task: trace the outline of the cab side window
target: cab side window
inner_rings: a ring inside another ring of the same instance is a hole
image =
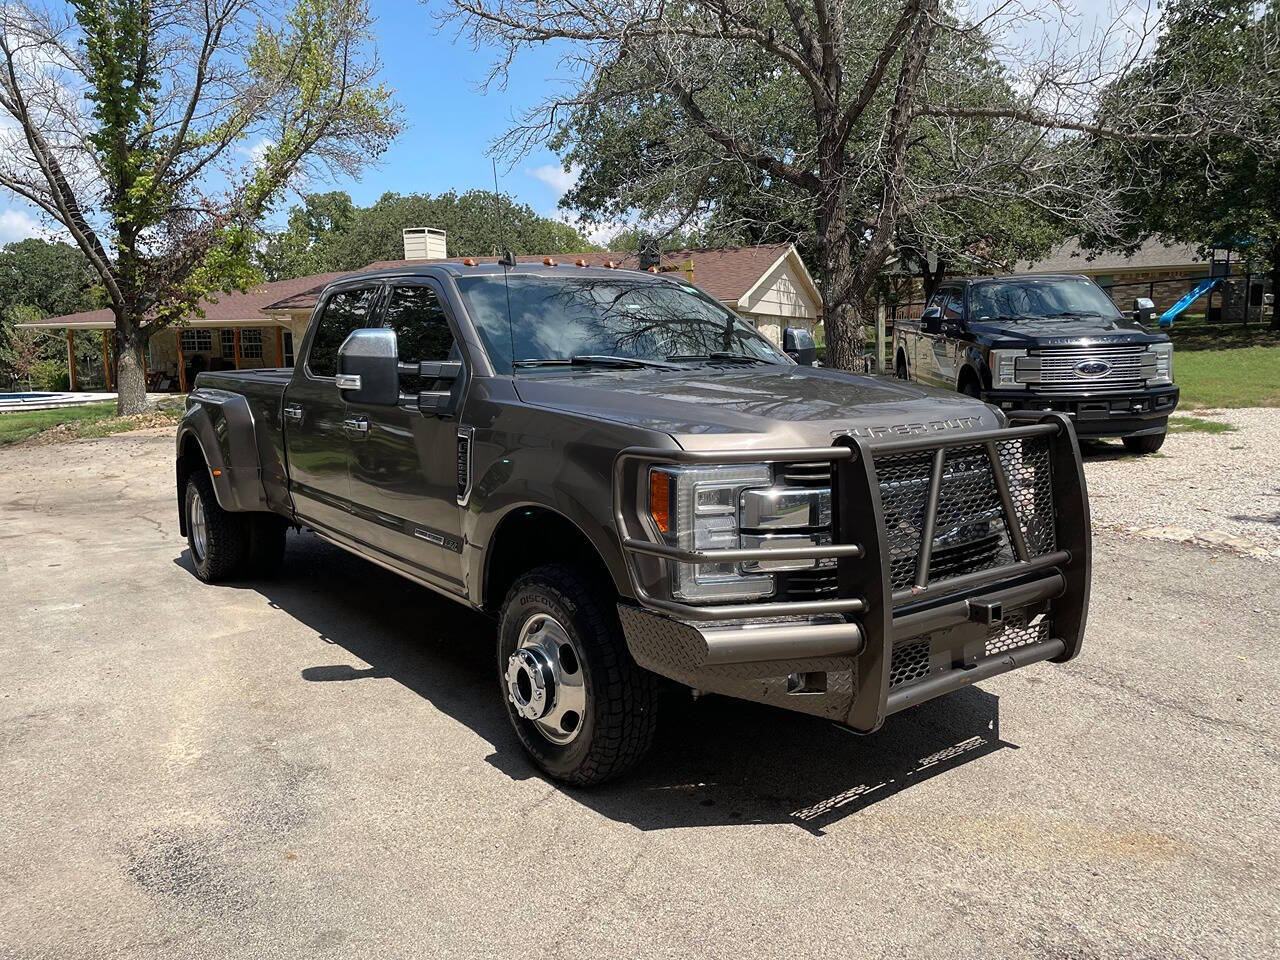
[[[945,297],[940,303],[943,321],[959,324],[963,314],[963,291],[958,288],[951,288],[945,291]]]
[[[374,286],[340,291],[332,295],[326,303],[310,348],[307,364],[312,375],[319,377],[334,377],[337,372],[337,353],[341,345],[354,330],[378,325],[374,313],[378,289]]]
[[[386,326],[396,332],[400,361],[411,363],[458,360],[461,355],[447,320],[442,304],[432,288],[423,284],[393,288],[386,312]],[[404,376],[401,383],[406,391],[414,392],[434,388],[432,384],[420,382],[417,376]]]

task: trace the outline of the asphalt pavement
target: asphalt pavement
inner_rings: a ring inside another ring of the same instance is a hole
[[[1024,668],[893,717],[877,735],[860,737],[814,719],[711,696],[674,710],[650,759],[632,776],[599,790],[569,790],[542,780],[524,759],[498,700],[491,622],[305,535],[290,534],[286,573],[276,581],[209,588],[195,578],[176,523],[170,430],[0,452],[0,957],[435,957],[998,957],[1263,957],[1280,955],[1280,655],[1280,564],[1105,531],[1096,537],[1094,595],[1084,654],[1075,663]]]

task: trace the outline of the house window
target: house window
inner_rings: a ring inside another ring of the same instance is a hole
[[[211,331],[207,329],[186,329],[181,331],[181,346],[184,352],[212,352],[212,338]]]
[[[284,331],[282,335],[282,343],[284,351],[284,356],[280,361],[281,365],[285,367],[290,367],[295,366],[293,334],[289,331]]]
[[[221,355],[223,359],[233,360],[235,355],[235,331],[232,329],[222,329],[220,332],[220,337]]]
[[[261,360],[263,356],[262,335],[260,330],[254,329],[244,329],[241,334],[241,355],[242,359]]]

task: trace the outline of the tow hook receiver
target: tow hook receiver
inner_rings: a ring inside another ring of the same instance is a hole
[[[969,612],[969,619],[974,622],[991,626],[1000,626],[1003,622],[1003,604],[999,601],[968,600],[967,604]]]

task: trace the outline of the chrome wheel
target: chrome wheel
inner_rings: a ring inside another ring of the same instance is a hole
[[[191,546],[197,562],[203,561],[207,554],[208,544],[208,530],[205,510],[199,490],[192,488],[188,505],[188,527],[190,534]]]
[[[505,681],[509,699],[518,715],[527,720],[550,742],[560,745],[568,744],[576,738],[583,724],[586,696],[580,652],[564,627],[549,614],[535,614],[522,625],[515,652],[508,659]]]

